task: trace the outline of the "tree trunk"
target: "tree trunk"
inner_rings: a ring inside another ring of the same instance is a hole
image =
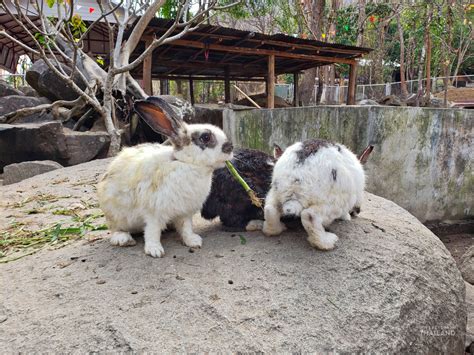
[[[408,92],[405,74],[405,52],[404,37],[403,28],[401,24],[400,17],[400,13],[398,13],[397,18],[397,23],[399,36],[400,46],[400,79],[401,93],[402,99],[406,99],[408,96]]]
[[[365,10],[366,0],[358,0],[358,7],[359,9],[357,27],[357,46],[363,46],[364,23],[366,17]]]
[[[431,39],[430,28],[432,17],[433,9],[432,5],[429,5],[429,9],[425,31],[425,36],[426,58],[426,80],[425,101],[425,105],[429,105],[431,93],[431,56],[432,52],[431,47]]]
[[[423,46],[421,52],[419,64],[418,77],[418,84],[416,100],[416,106],[420,106],[420,98],[422,97],[423,93],[423,83],[422,85],[423,77],[423,69],[424,65],[423,64],[425,61],[425,52],[426,54],[425,46]]]
[[[314,39],[321,40],[321,33],[325,3],[325,0],[313,0],[310,5],[308,0],[304,6],[309,7],[307,10],[311,13],[310,14],[308,21],[309,30]],[[316,67],[308,70],[304,71],[302,80],[300,86],[300,96],[303,105],[308,105],[313,97],[315,83],[316,73]],[[319,75],[319,82],[323,81],[321,75]],[[321,69],[319,72],[321,73]]]

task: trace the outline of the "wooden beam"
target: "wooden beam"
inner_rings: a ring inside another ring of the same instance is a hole
[[[294,107],[298,107],[299,105],[299,75],[297,72],[293,74],[294,88],[294,96],[293,105]]]
[[[356,94],[357,68],[357,64],[355,63],[350,65],[349,80],[348,87],[348,91],[346,104],[349,105],[355,105],[356,101]]]
[[[231,98],[230,85],[230,81],[229,68],[226,68],[225,73],[224,88],[225,86],[225,103],[231,103]]]
[[[259,43],[262,45],[278,46],[282,47],[291,48],[291,50],[297,49],[301,49],[315,51],[332,52],[340,54],[350,54],[358,56],[363,54],[370,53],[372,49],[364,48],[338,48],[332,47],[326,43],[324,44],[318,45],[295,43],[291,43],[283,41],[262,39],[249,38],[245,38],[245,42],[255,43]],[[243,38],[237,36],[217,34],[211,34],[197,31],[193,31],[188,34],[191,35],[202,35],[206,37],[215,38],[221,42],[224,40],[235,40],[242,42]],[[166,32],[169,28],[156,27],[154,28],[160,32]],[[156,33],[157,37],[159,37],[159,33]],[[175,30],[176,33],[179,30]],[[233,45],[239,45],[234,43]]]
[[[195,104],[194,91],[193,79],[191,77],[189,80],[189,91],[191,104],[193,105]]]
[[[145,58],[143,62],[143,88],[146,94],[151,95],[153,95],[152,88],[152,53],[150,53],[150,55]],[[145,44],[145,48],[147,48],[152,43],[150,41],[146,41]]]
[[[158,79],[163,81],[166,80],[189,80],[190,76],[188,75],[168,75],[156,74],[152,76],[154,79]],[[222,75],[214,76],[206,75],[202,76],[198,76],[192,75],[191,78],[196,81],[202,80],[207,81],[224,81],[225,77]],[[252,77],[234,76],[230,76],[230,81],[249,81],[262,82],[266,82],[266,78],[262,77]]]
[[[275,55],[272,54],[268,56],[268,65],[267,86],[267,108],[272,109],[274,108],[275,83]]]
[[[304,54],[289,53],[281,51],[264,49],[229,46],[217,44],[210,44],[189,40],[177,39],[169,44],[173,46],[178,46],[200,48],[205,48],[212,50],[233,53],[239,53],[243,55],[261,56],[263,55],[267,56],[272,55],[279,57],[301,59],[320,62],[333,63],[339,63],[352,64],[356,62],[355,59],[351,59],[334,57],[323,56]]]

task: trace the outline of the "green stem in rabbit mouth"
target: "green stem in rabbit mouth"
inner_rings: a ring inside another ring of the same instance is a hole
[[[262,201],[250,187],[246,182],[240,175],[236,169],[231,162],[232,161],[226,161],[226,166],[229,171],[234,178],[244,189],[248,195],[253,205],[254,205],[259,208],[263,207]]]

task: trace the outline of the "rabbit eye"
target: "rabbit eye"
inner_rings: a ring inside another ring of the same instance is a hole
[[[206,143],[207,143],[211,140],[211,136],[210,133],[203,133],[200,137],[201,142]]]

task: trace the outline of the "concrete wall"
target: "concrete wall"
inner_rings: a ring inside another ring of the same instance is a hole
[[[365,167],[368,178],[367,190],[394,201],[409,211],[422,221],[447,220],[474,217],[474,110],[466,110],[400,107],[356,106],[321,106],[288,109],[236,111],[224,110],[224,129],[236,146],[249,147],[271,152],[273,143],[278,143],[284,148],[297,141],[315,137],[320,137],[340,142],[351,148],[357,155],[370,143],[376,146]]]

